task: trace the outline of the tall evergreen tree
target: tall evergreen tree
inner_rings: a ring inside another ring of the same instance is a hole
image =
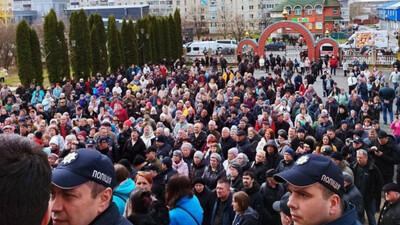
[[[82,9],[78,12],[71,14],[70,22],[71,20],[70,33],[70,42],[72,51],[71,58],[72,66],[75,78],[78,79],[82,78],[86,80],[86,78],[90,76],[91,66],[92,68],[92,60],[90,40],[90,36],[87,18],[84,10]]]
[[[16,31],[16,45],[17,59],[18,75],[21,82],[25,87],[29,87],[33,79],[33,73],[34,68],[33,67],[32,56],[30,36],[31,36],[30,28],[28,24],[25,20],[18,23]]]
[[[183,45],[182,39],[183,41],[182,34],[182,30],[181,17],[180,12],[178,8],[177,7],[174,13],[174,19],[176,27],[176,35],[178,36],[177,39],[177,47],[176,51],[178,56],[181,57],[183,54],[183,48],[182,43]]]
[[[171,61],[171,41],[169,25],[168,21],[168,17],[164,17],[162,20],[164,39],[164,44],[163,42],[164,47],[165,57],[169,63],[170,59]]]
[[[77,48],[76,44],[78,37],[77,38],[78,34],[79,22],[78,12],[76,11],[72,11],[70,17],[70,27],[69,36],[70,54],[70,58],[72,69],[74,75],[75,77],[75,73],[78,71],[77,56],[77,51],[76,53]]]
[[[121,65],[121,54],[120,50],[118,29],[117,28],[114,15],[110,15],[109,19],[108,20],[108,31],[107,33],[108,37],[107,41],[108,45],[109,58],[110,70],[112,73],[116,72]]]
[[[60,81],[61,76],[61,72],[60,67],[63,66],[59,63],[60,55],[61,51],[58,38],[58,27],[57,18],[54,10],[52,8],[49,13],[45,16],[43,28],[44,48],[47,69],[50,83],[55,83]]]
[[[165,55],[164,38],[160,38],[164,36],[163,31],[163,19],[161,18],[157,18],[156,22],[157,30],[156,29],[157,33],[156,36],[158,37],[157,40],[157,46],[158,54],[160,57],[160,62],[166,57]]]
[[[30,39],[31,45],[32,59],[34,84],[42,86],[43,84],[43,67],[41,55],[40,44],[39,39],[37,35],[37,33],[34,29],[30,29]]]
[[[97,26],[92,26],[91,31],[91,39],[92,57],[92,75],[94,76],[99,72],[101,73],[102,70],[101,53],[99,45],[100,45],[99,41],[98,30]]]
[[[172,15],[171,14],[168,16],[168,20],[170,35],[170,39],[171,53],[171,57],[174,61],[175,60],[178,58],[180,58],[180,56],[178,56],[177,47],[178,49],[177,44],[178,40],[177,39],[178,35],[177,34],[175,21]]]
[[[130,40],[129,43],[131,43],[132,47],[130,47],[130,51],[129,54],[126,55],[129,56],[129,59],[125,59],[128,64],[129,65],[134,64],[138,64],[139,60],[138,57],[139,57],[138,53],[138,49],[136,37],[136,33],[133,21],[132,22],[132,18],[130,18],[127,25],[127,28]]]
[[[122,35],[120,30],[116,30],[119,32],[117,32],[118,36],[119,50],[121,58],[121,63],[120,67],[121,66],[124,64],[125,60],[125,55],[123,54],[122,47],[121,42],[122,44]]]
[[[108,71],[109,63],[107,47],[107,36],[105,31],[104,24],[102,17],[100,14],[96,14],[95,19],[95,25],[97,29],[97,34],[99,42],[100,56],[100,62],[101,62],[100,66],[101,66],[99,71],[96,71],[96,73],[99,72],[104,75]]]
[[[91,74],[92,60],[90,40],[90,35],[87,18],[85,11],[82,9],[78,12],[79,20],[78,18],[79,24],[79,35],[77,41],[77,54],[78,52],[77,58],[78,68],[79,68],[78,72],[79,73],[75,72],[75,78],[78,79],[83,78],[85,81]]]
[[[68,47],[66,38],[64,33],[65,31],[65,26],[63,22],[63,21],[60,20],[58,23],[57,35],[59,43],[60,53],[59,64],[60,62],[60,80],[57,80],[57,82],[61,82],[61,79],[64,77],[70,77],[70,68],[68,52]]]
[[[129,67],[130,65],[134,64],[135,61],[134,61],[137,56],[135,53],[136,53],[135,39],[136,37],[134,33],[134,28],[132,19],[129,19],[128,23],[124,18],[121,28],[121,55],[123,55],[123,60],[124,58],[123,64],[125,67]]]
[[[155,16],[151,16],[150,19],[150,26],[149,28],[151,44],[152,56],[152,62],[160,62],[160,56],[158,51],[159,47],[157,45],[157,38],[158,40],[159,36],[157,36],[157,21]]]

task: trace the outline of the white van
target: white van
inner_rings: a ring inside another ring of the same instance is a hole
[[[231,48],[236,49],[238,45],[238,43],[234,40],[217,40],[218,48],[222,49],[223,48]]]
[[[187,55],[191,56],[192,55],[204,55],[204,50],[209,51],[209,49],[212,49],[213,54],[214,53],[217,51],[218,47],[218,45],[216,41],[204,41],[202,42],[193,42],[189,43],[186,47],[187,53]]]
[[[322,44],[320,48],[320,56],[331,55],[333,55],[334,51],[334,49],[332,45],[330,44]]]

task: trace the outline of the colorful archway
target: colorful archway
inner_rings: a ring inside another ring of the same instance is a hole
[[[259,55],[264,55],[265,53],[265,43],[268,38],[271,34],[272,33],[279,29],[282,29],[289,28],[298,33],[302,35],[307,45],[308,49],[308,57],[311,59],[315,59],[315,42],[312,34],[305,26],[300,23],[288,21],[284,21],[282,22],[278,22],[271,25],[267,27],[261,35],[258,42],[258,51],[257,51]]]
[[[322,44],[328,43],[332,45],[334,49],[334,55],[338,57],[339,49],[339,45],[337,41],[331,38],[322,38],[316,42],[312,34],[305,26],[300,23],[288,21],[284,21],[282,22],[278,22],[271,25],[266,28],[262,33],[260,37],[258,42],[256,42],[252,39],[247,38],[241,41],[238,46],[237,50],[237,54],[241,54],[242,49],[244,45],[251,45],[254,50],[259,55],[265,55],[265,43],[269,36],[275,31],[279,29],[285,28],[289,28],[298,33],[302,35],[307,45],[308,49],[308,58],[316,60],[319,56],[320,52],[320,48]]]
[[[245,45],[249,45],[253,48],[254,52],[257,52],[258,54],[258,44],[255,40],[248,38],[247,38],[243,40],[238,44],[237,51],[237,55],[240,54],[242,54],[242,50]]]
[[[333,55],[336,57],[338,57],[339,53],[339,45],[337,41],[331,38],[323,38],[317,41],[319,42],[316,43],[315,52],[315,56],[318,57],[320,56],[320,49],[323,44],[329,44],[333,46]]]

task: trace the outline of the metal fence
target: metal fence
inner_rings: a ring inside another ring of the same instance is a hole
[[[391,65],[396,61],[397,57],[396,55],[391,55],[375,56],[355,55],[346,55],[342,56],[342,61],[343,59],[347,61],[351,64],[353,64],[353,62],[358,61],[361,65],[364,61],[369,65],[380,65],[384,66],[387,65]]]

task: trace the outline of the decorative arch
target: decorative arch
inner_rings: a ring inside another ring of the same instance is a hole
[[[277,22],[267,27],[262,33],[259,39],[258,44],[258,49],[257,51],[259,55],[264,55],[265,53],[265,43],[268,38],[271,34],[272,33],[278,29],[285,28],[290,28],[294,31],[301,34],[303,37],[308,47],[308,58],[316,60],[315,55],[315,43],[314,38],[312,34],[305,26],[300,23],[293,22],[289,21],[284,21],[282,22]]]
[[[315,52],[315,57],[319,57],[320,53],[320,48],[322,45],[323,44],[331,44],[333,47],[334,51],[333,55],[336,57],[338,57],[339,51],[339,45],[337,41],[331,38],[322,38],[316,43]]]
[[[257,52],[258,54],[258,43],[252,39],[248,38],[245,39],[240,42],[239,43],[237,49],[237,55],[241,55],[242,54],[241,50],[242,51],[244,45],[249,45],[253,48],[254,52]]]

